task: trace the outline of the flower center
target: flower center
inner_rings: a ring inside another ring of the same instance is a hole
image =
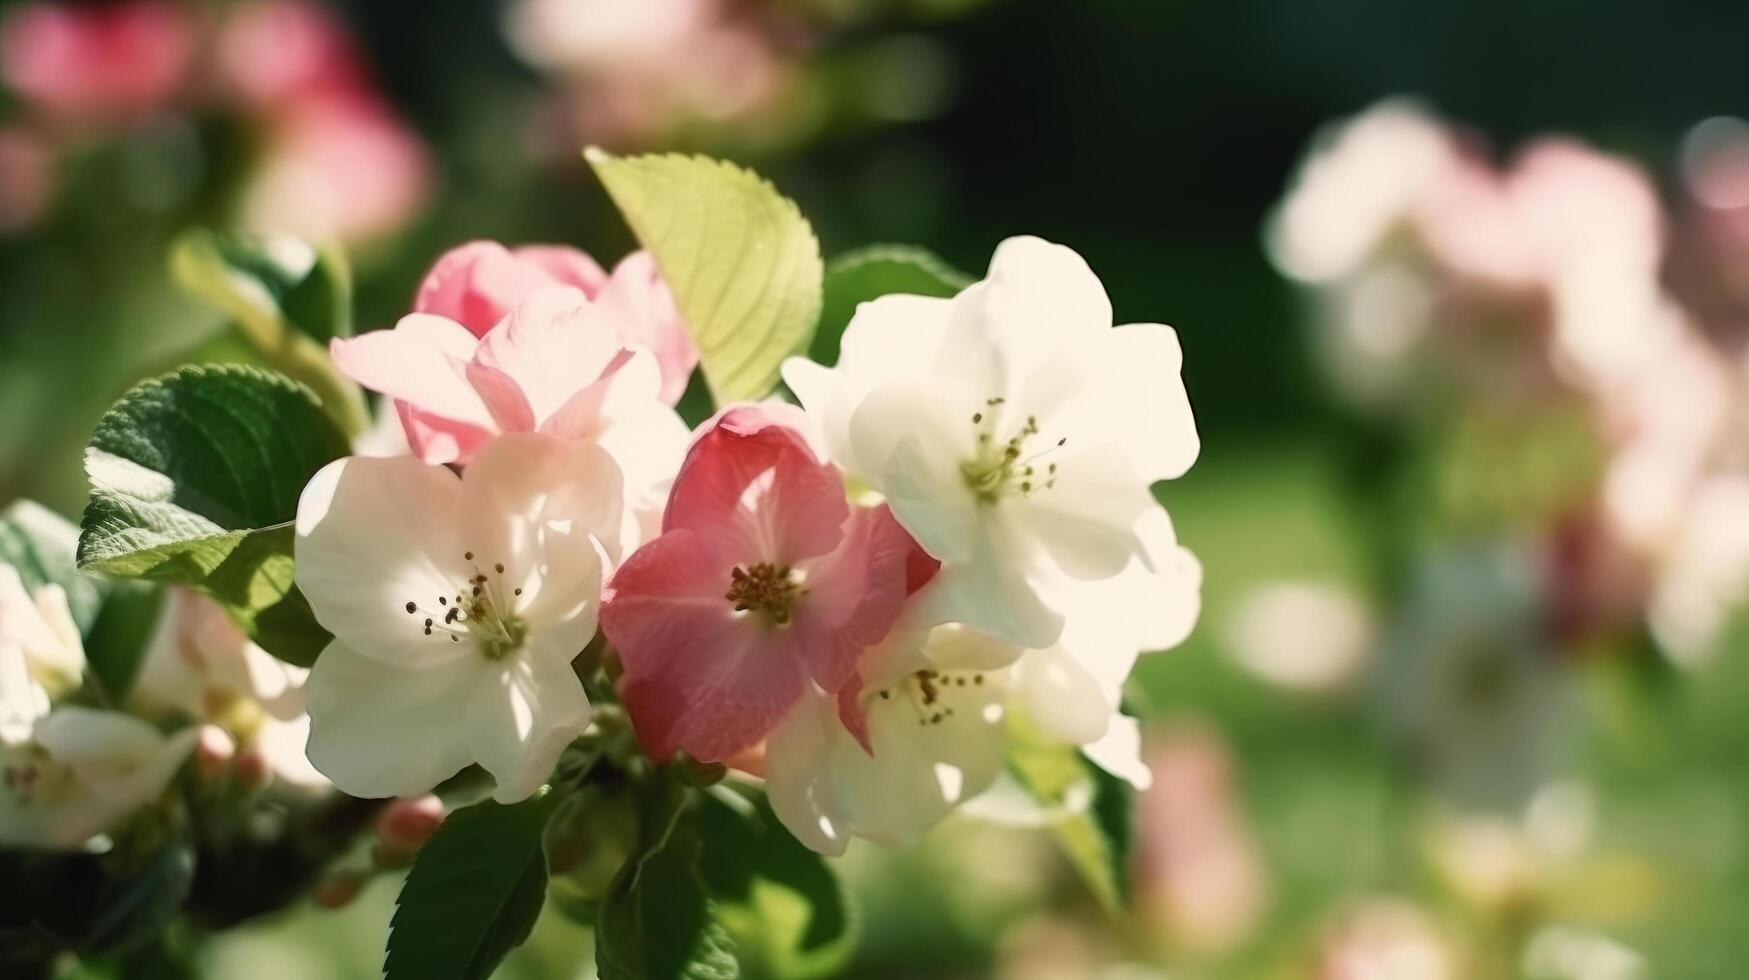
[[[791,621],[796,601],[808,591],[801,586],[800,578],[786,565],[779,566],[769,562],[760,562],[747,568],[737,565],[731,570],[729,587],[723,598],[732,603],[735,612],[752,612],[762,617],[769,626],[786,626]]]
[[[879,697],[884,701],[892,701],[895,697],[909,702],[916,713],[919,727],[925,727],[939,724],[956,715],[956,704],[963,708],[964,696],[986,685],[986,674],[981,671],[941,671],[933,669],[923,669],[906,675],[892,686],[879,692]]]
[[[507,588],[504,578],[506,566],[501,562],[491,564],[489,573],[481,571],[471,550],[463,557],[474,569],[474,575],[454,594],[436,596],[437,609],[410,600],[404,604],[404,611],[411,616],[423,616],[423,631],[426,636],[447,636],[450,642],[459,642],[465,637],[476,643],[482,655],[489,660],[500,660],[520,650],[527,638],[527,626],[515,609],[516,601],[523,593],[522,587]]]
[[[1066,445],[1067,436],[1051,442],[1041,437],[1037,417],[1028,414],[1023,425],[1004,441],[996,438],[997,418],[1006,399],[999,397],[986,398],[984,410],[974,413],[970,418],[976,434],[977,455],[960,463],[961,478],[982,503],[996,503],[1004,494],[1017,493],[1025,496],[1054,487],[1058,466],[1055,462],[1045,462],[1043,458]],[[1029,453],[1027,448],[1046,442],[1045,448]]]

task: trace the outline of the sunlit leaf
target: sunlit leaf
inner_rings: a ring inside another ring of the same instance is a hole
[[[585,155],[640,242],[653,256],[672,290],[700,354],[702,370],[717,404],[762,398],[776,386],[783,359],[808,350],[821,310],[823,266],[815,234],[795,205],[759,176],[727,162],[678,154],[614,157],[592,147]]]

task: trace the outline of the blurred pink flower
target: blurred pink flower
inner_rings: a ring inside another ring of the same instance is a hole
[[[366,92],[370,88],[359,53],[343,23],[324,5],[296,0],[271,0],[241,4],[231,8],[218,34],[217,69],[226,93],[254,109],[276,109],[291,103],[305,103],[319,97]]]
[[[885,508],[851,507],[839,471],[818,459],[803,434],[763,407],[730,409],[700,434],[676,478],[660,536],[629,557],[611,580],[602,611],[602,629],[618,651],[625,670],[621,692],[644,746],[659,760],[682,750],[703,761],[725,760],[765,739],[816,684],[830,694],[853,681],[861,654],[887,636],[907,594],[907,566],[919,548]]]
[[[639,251],[624,258],[609,276],[586,252],[560,245],[523,245],[511,249],[491,241],[475,241],[453,248],[438,259],[420,285],[414,304],[415,312],[434,313],[455,320],[482,337],[508,315],[521,300],[538,288],[567,285],[582,290],[594,305],[602,309],[626,345],[644,347],[654,354],[662,374],[661,400],[671,405],[679,401],[699,357],[669,290],[649,253]]]
[[[396,230],[416,215],[431,191],[432,165],[426,147],[401,119],[373,97],[351,95],[301,102],[270,123],[262,164],[245,196],[245,224],[258,232],[294,234],[306,238],[334,238],[353,243],[379,238]]]
[[[137,116],[158,109],[174,98],[187,80],[196,44],[191,25],[176,4],[154,0],[133,0],[112,5],[72,5],[32,3],[12,8],[0,20],[0,77],[26,100],[51,115],[81,119]]]
[[[611,0],[518,0],[507,15],[506,32],[513,48],[530,64],[558,76],[576,98],[570,99],[578,127],[588,139],[608,142],[635,141],[690,117],[718,121],[742,117],[768,103],[783,87],[784,66],[771,35],[735,4],[715,0],[650,0],[634,4]]]
[[[1368,900],[1356,908],[1326,934],[1313,976],[1318,980],[1451,980],[1468,975],[1452,941],[1419,909],[1400,900],[1383,898]]]
[[[1213,732],[1190,726],[1159,738],[1146,753],[1154,783],[1142,799],[1138,816],[1140,899],[1175,940],[1199,949],[1223,949],[1243,938],[1265,909],[1269,888],[1256,845],[1245,823],[1233,783],[1232,762],[1226,749]]]
[[[32,224],[48,207],[54,195],[57,182],[54,151],[48,142],[29,130],[19,127],[0,128],[0,235],[20,230]]]

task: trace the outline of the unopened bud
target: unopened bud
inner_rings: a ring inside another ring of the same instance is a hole
[[[393,844],[379,840],[372,846],[371,853],[372,862],[376,868],[387,871],[399,870],[411,866],[418,853],[418,847]]]
[[[418,850],[444,822],[444,810],[441,801],[434,795],[428,794],[420,797],[393,801],[383,811],[376,824],[376,835],[384,844],[400,848]]]
[[[201,725],[198,731],[193,756],[196,771],[203,782],[212,783],[221,778],[230,764],[236,752],[235,742],[228,733],[217,725]]]
[[[362,890],[368,878],[365,874],[355,871],[339,871],[330,874],[321,879],[312,890],[312,899],[318,907],[333,910],[343,908],[352,902]]]

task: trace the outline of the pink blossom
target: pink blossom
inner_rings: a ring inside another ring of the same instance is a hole
[[[0,22],[0,77],[19,94],[51,114],[82,118],[138,115],[159,108],[174,97],[187,78],[195,45],[191,27],[174,3],[136,0],[113,5],[91,6],[34,3],[12,8]]]
[[[22,230],[30,226],[47,210],[53,199],[57,181],[54,150],[47,141],[24,127],[0,127],[0,235]]]
[[[531,291],[503,321],[480,338],[457,321],[432,313],[413,313],[394,328],[333,341],[331,349],[337,368],[364,386],[393,398],[413,453],[427,463],[467,463],[496,434],[535,431],[562,438],[597,442],[612,455],[625,477],[625,495],[632,522],[656,519],[687,444],[688,431],[673,410],[659,399],[661,379],[656,359],[645,349],[628,347],[617,326],[622,318],[609,303],[591,301],[581,290],[555,286]]]
[[[326,97],[370,91],[361,56],[343,24],[324,5],[296,0],[272,0],[243,4],[231,8],[218,35],[217,66],[225,90],[255,109],[273,109]]]
[[[848,504],[841,473],[815,456],[804,435],[764,407],[730,409],[697,438],[679,472],[664,518],[662,534],[628,558],[611,581],[603,607],[601,626],[625,665],[622,694],[644,746],[659,760],[682,750],[706,762],[727,759],[755,745],[773,730],[815,684],[829,693],[850,686],[863,652],[883,640],[898,618],[920,549],[884,506],[871,509]]]
[[[432,182],[432,164],[426,147],[404,122],[374,95],[358,93],[300,101],[272,122],[266,142],[265,159],[245,197],[245,223],[257,231],[356,242],[385,237],[412,219],[428,197]]]
[[[567,285],[581,290],[596,305],[611,312],[611,321],[625,343],[644,347],[654,354],[662,374],[661,399],[670,405],[680,400],[699,356],[681,318],[673,296],[649,253],[640,251],[625,257],[609,275],[587,253],[562,245],[526,245],[509,248],[492,241],[475,241],[453,248],[438,259],[420,285],[414,304],[415,311],[443,315],[460,323],[482,337],[508,315],[519,302],[538,288]]]

